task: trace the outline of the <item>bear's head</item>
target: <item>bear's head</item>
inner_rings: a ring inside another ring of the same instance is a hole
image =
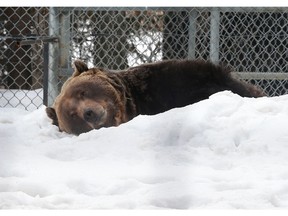
[[[125,100],[123,92],[123,84],[115,72],[106,72],[102,69],[96,68],[92,68],[88,69],[87,65],[80,60],[76,60],[74,63],[75,70],[73,74],[63,85],[60,93],[55,100],[53,107],[47,107],[46,112],[49,118],[53,119],[53,124],[58,126],[61,131],[78,135],[83,132],[87,132],[93,129],[97,129],[104,127],[116,126],[127,121],[124,102]]]

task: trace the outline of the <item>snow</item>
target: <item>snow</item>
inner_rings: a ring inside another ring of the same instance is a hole
[[[44,106],[29,112],[19,108],[0,108],[0,209],[7,209],[240,209],[283,209],[288,207],[288,135],[286,127],[288,120],[288,95],[270,98],[243,98],[228,91],[213,94],[209,99],[182,108],[178,108],[153,116],[139,116],[120,126],[91,131],[77,136],[59,132],[56,126],[51,125],[51,121],[46,116]]]

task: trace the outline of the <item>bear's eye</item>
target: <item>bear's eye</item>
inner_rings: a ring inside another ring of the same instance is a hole
[[[80,93],[80,97],[84,97],[86,94],[86,92],[85,91],[81,91]]]

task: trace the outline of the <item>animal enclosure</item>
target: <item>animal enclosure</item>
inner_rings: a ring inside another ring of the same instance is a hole
[[[288,43],[287,39],[288,21],[288,8],[199,8],[167,8],[132,8],[128,7],[112,8],[101,7],[89,8],[72,8],[6,7],[2,7],[0,13],[0,107],[18,107],[30,101],[29,107],[25,106],[26,109],[36,109],[43,104],[51,105],[59,92],[62,84],[73,72],[71,65],[76,58],[84,61],[90,66],[96,66],[114,69],[122,69],[144,63],[168,59],[192,59],[199,58],[226,65],[232,68],[236,76],[261,87],[270,96],[274,96],[286,94],[288,85],[287,78]]]

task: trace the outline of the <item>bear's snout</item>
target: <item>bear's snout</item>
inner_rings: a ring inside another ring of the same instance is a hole
[[[90,122],[95,122],[93,121],[97,119],[97,115],[94,113],[92,109],[86,109],[84,112],[84,120]]]
[[[102,109],[94,110],[90,108],[86,108],[84,111],[83,116],[84,120],[91,123],[95,123],[101,121],[102,118],[104,117],[105,111],[102,107]]]

